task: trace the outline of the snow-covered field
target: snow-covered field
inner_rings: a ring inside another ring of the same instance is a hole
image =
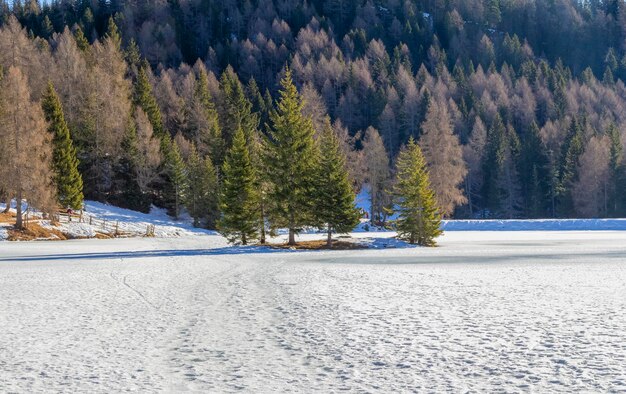
[[[494,392],[602,392],[626,390],[626,232],[450,232],[441,238],[439,249],[407,248],[330,252],[268,251],[251,255],[249,248],[228,248],[218,236],[4,243],[0,247],[0,391],[5,392],[202,392],[311,392],[334,392],[348,388],[358,392]]]

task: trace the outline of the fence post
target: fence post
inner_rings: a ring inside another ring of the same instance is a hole
[[[115,235],[118,236],[119,234],[119,221],[117,221],[115,227]]]
[[[90,216],[89,219],[89,225],[92,225],[93,216]]]

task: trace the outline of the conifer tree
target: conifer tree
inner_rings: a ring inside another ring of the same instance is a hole
[[[122,153],[116,169],[116,183],[118,195],[118,204],[125,207],[147,213],[155,196],[155,189],[159,180],[159,167],[162,161],[161,142],[154,136],[152,127],[142,109],[135,107],[127,122],[126,131],[122,144]]]
[[[48,122],[48,130],[52,137],[52,167],[54,174],[54,180],[57,190],[57,197],[58,201],[62,207],[70,207],[74,209],[82,209],[83,199],[83,184],[82,177],[78,170],[78,161],[71,137],[69,129],[65,120],[60,100],[52,84],[53,83],[49,83],[43,98],[42,105],[46,121]]]
[[[521,151],[520,164],[520,178],[522,185],[522,192],[524,196],[527,217],[541,217],[547,212],[549,192],[548,190],[550,181],[549,176],[549,163],[546,148],[539,133],[539,129],[536,123],[532,122],[529,129],[524,135]]]
[[[259,121],[257,114],[252,111],[252,103],[247,99],[242,85],[234,71],[229,67],[222,75],[220,83],[223,94],[222,127],[223,137],[226,142],[226,146],[230,146],[231,141],[235,132],[241,127],[248,141],[258,127]]]
[[[29,206],[33,206],[44,212],[51,212],[55,203],[54,189],[50,180],[54,177],[51,168],[51,162],[52,150],[50,140],[46,132],[46,124],[41,104],[31,101],[27,78],[18,67],[9,66],[6,76],[0,86],[0,99],[3,109],[0,118],[0,179],[11,180],[3,185],[7,194],[14,197],[17,202],[16,207],[16,229],[22,230],[24,225],[23,220],[22,201],[26,200]]]
[[[317,168],[315,183],[315,217],[325,226],[327,233],[327,247],[332,247],[332,232],[346,233],[352,230],[359,222],[359,213],[355,206],[355,194],[352,188],[347,169],[344,155],[340,147],[340,142],[327,116],[323,130],[319,137],[320,158]]]
[[[609,204],[608,211],[613,216],[617,216],[621,213],[622,205],[624,201],[624,197],[620,191],[624,185],[625,177],[623,161],[623,146],[620,137],[619,129],[612,122],[607,128],[606,133],[610,140],[609,174]]]
[[[117,50],[121,50],[121,45],[122,39],[118,28],[112,16],[108,20],[107,31],[105,35],[105,38],[111,41],[115,46]]]
[[[185,197],[187,183],[187,169],[181,155],[180,149],[176,141],[172,141],[167,133],[162,140],[162,150],[164,153],[164,174],[166,179],[165,190],[165,201],[167,206],[175,218],[179,218],[180,214],[180,210]]]
[[[411,137],[407,145],[400,153],[397,160],[397,167],[396,182],[393,189],[394,198],[399,216],[396,222],[398,238],[413,244],[424,246],[436,246],[435,238],[442,234],[440,227],[441,215],[437,206],[434,192],[430,186],[429,177],[426,161],[419,147]]]
[[[291,71],[287,69],[281,83],[280,98],[276,109],[271,116],[272,123],[270,133],[272,143],[268,144],[266,159],[271,178],[274,184],[269,194],[269,199],[274,205],[273,209],[274,227],[285,227],[289,229],[289,244],[294,246],[296,233],[304,226],[315,224],[312,218],[312,194],[314,171],[317,159],[314,138],[314,130],[311,119],[304,116],[302,112],[303,104],[301,97],[293,83]]]
[[[497,114],[493,121],[491,126],[487,134],[487,143],[485,148],[485,152],[483,164],[483,179],[482,194],[484,206],[494,212],[500,208],[500,194],[498,188],[498,177],[501,173],[505,157],[506,145],[506,129],[499,114]]]
[[[209,154],[215,165],[221,165],[224,158],[224,143],[219,122],[218,115],[209,90],[208,76],[206,71],[203,66],[199,71],[194,93],[194,109],[195,115],[192,119],[195,130],[193,130],[198,148],[199,153],[203,155]]]
[[[138,139],[136,125],[132,115],[127,122],[126,133],[122,142],[123,153],[116,168],[115,182],[120,194],[119,198],[117,202],[120,206],[146,213],[149,211],[149,202],[146,200],[137,180],[136,173],[140,160],[139,156]]]
[[[81,30],[80,26],[76,26],[76,28],[74,32],[74,36],[76,43],[77,47],[83,52],[87,52],[89,50],[90,46],[89,42],[85,36],[82,29]]]
[[[245,245],[257,237],[258,221],[255,214],[258,197],[256,186],[256,175],[251,161],[249,149],[243,130],[240,128],[233,137],[233,143],[227,154],[225,161],[222,167],[223,178],[221,187],[220,200],[219,204],[221,213],[217,226],[221,234],[231,242],[238,242]]]
[[[140,106],[147,115],[154,130],[155,135],[162,138],[165,133],[162,116],[160,109],[153,94],[152,87],[148,77],[149,68],[149,64],[144,61],[138,71],[137,80],[135,83],[135,88],[133,100],[135,105]]]
[[[437,201],[443,215],[448,215],[452,214],[456,206],[468,202],[460,186],[467,172],[467,168],[462,156],[462,148],[457,137],[454,133],[449,114],[445,105],[432,100],[427,111],[426,118],[421,126],[422,134],[419,140],[420,146],[427,161],[431,175],[430,179],[431,185],[435,191]]]
[[[558,182],[557,192],[559,211],[559,215],[572,215],[574,208],[574,204],[572,198],[572,188],[578,177],[578,173],[579,159],[584,150],[582,125],[578,119],[574,118],[571,122],[567,137],[562,146],[562,150]]]
[[[370,190],[370,222],[375,225],[385,224],[386,214],[385,208],[390,204],[390,197],[388,191],[390,180],[389,158],[385,149],[383,141],[376,129],[371,127],[366,130],[363,142],[363,148],[366,177]]]
[[[194,145],[192,145],[188,163],[188,172],[187,189],[185,197],[185,205],[189,213],[194,220],[194,226],[199,227],[203,220],[208,228],[212,228],[215,223],[218,206],[217,179],[215,168],[209,157],[201,159]]]

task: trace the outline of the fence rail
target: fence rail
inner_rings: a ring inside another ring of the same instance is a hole
[[[116,220],[112,220],[100,219],[80,211],[79,213],[70,214],[66,212],[58,212],[56,215],[56,220],[60,223],[69,223],[73,222],[89,224],[90,226],[95,227],[101,230],[100,232],[111,235],[116,237],[128,235],[141,235],[151,237],[155,236],[155,225],[151,224],[147,224],[145,232],[135,231],[130,231],[120,228],[120,222]]]

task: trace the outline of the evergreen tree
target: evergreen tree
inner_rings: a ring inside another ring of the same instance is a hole
[[[304,226],[315,224],[312,218],[312,194],[314,171],[317,159],[314,138],[314,130],[311,119],[302,115],[303,102],[292,80],[291,70],[287,69],[281,83],[280,98],[276,109],[271,116],[272,122],[270,136],[272,143],[268,144],[266,159],[271,178],[274,184],[269,194],[269,199],[273,204],[273,215],[275,222],[272,226],[279,227],[285,227],[289,229],[289,245],[295,245],[295,234]]]
[[[525,204],[527,217],[543,217],[547,211],[549,192],[548,190],[550,181],[549,176],[549,163],[545,145],[541,139],[537,125],[534,121],[528,130],[525,134],[521,149],[520,166],[520,177]]]
[[[566,139],[562,147],[557,193],[558,210],[559,215],[570,216],[574,211],[574,204],[572,198],[572,188],[578,177],[578,173],[579,159],[584,150],[582,125],[578,119],[573,118]]]
[[[345,158],[340,146],[339,140],[327,117],[324,128],[319,137],[320,158],[318,163],[315,184],[315,216],[325,227],[327,231],[327,247],[332,247],[332,232],[346,233],[352,230],[359,222],[359,213],[355,206],[355,194],[352,188],[345,162]]]
[[[252,112],[252,103],[247,99],[242,85],[237,76],[231,68],[227,68],[222,75],[220,83],[223,94],[223,111],[221,119],[223,124],[222,125],[223,137],[226,142],[226,146],[230,146],[231,141],[235,132],[241,127],[248,141],[258,127],[259,121],[257,114]]]
[[[166,179],[165,186],[165,202],[172,215],[179,219],[181,206],[185,198],[187,183],[187,169],[181,155],[180,149],[176,141],[172,141],[167,133],[162,140],[162,149],[164,157],[164,175]]]
[[[396,222],[398,238],[405,240],[412,244],[416,244],[424,246],[434,246],[436,237],[442,234],[440,227],[441,215],[437,206],[434,192],[430,186],[429,177],[426,161],[419,147],[411,137],[408,144],[400,153],[397,160],[397,167],[396,182],[393,189],[394,198],[399,216]]]
[[[217,176],[215,169],[209,157],[202,160],[193,144],[188,163],[188,172],[187,189],[185,197],[185,205],[189,214],[194,218],[194,227],[199,227],[203,221],[208,228],[212,228],[215,224],[217,209],[218,209]]]
[[[150,202],[145,196],[139,185],[136,175],[137,169],[140,165],[137,130],[133,116],[128,118],[126,133],[122,142],[123,153],[116,168],[115,182],[120,195],[116,202],[119,206],[138,211],[148,213],[150,208]]]
[[[161,111],[153,94],[152,87],[148,77],[149,69],[149,65],[144,61],[138,71],[137,79],[135,83],[134,99],[134,104],[142,108],[148,117],[153,128],[155,135],[162,138],[165,133]]]
[[[57,198],[60,205],[64,207],[70,207],[74,209],[82,209],[83,199],[83,184],[82,177],[78,170],[78,161],[71,137],[69,129],[65,120],[60,100],[52,84],[50,82],[43,97],[42,106],[44,112],[45,118],[48,123],[48,130],[52,137],[52,167],[54,174],[54,180],[57,190]]]
[[[483,176],[482,195],[485,208],[488,208],[492,213],[498,211],[501,203],[500,198],[501,197],[498,188],[498,177],[501,173],[505,157],[506,141],[506,129],[499,114],[497,114],[492,123],[487,135],[486,151],[484,156],[483,167]]]
[[[115,46],[118,51],[121,50],[121,45],[122,39],[118,28],[115,22],[113,17],[111,16],[108,20],[107,33],[106,31],[105,38],[111,41]]]
[[[89,42],[85,36],[82,29],[81,30],[80,26],[76,26],[76,28],[74,32],[74,37],[76,41],[76,43],[78,47],[82,52],[86,52],[89,50],[90,46]]]
[[[610,140],[609,176],[609,201],[608,212],[613,216],[619,216],[622,212],[622,204],[624,201],[624,197],[620,191],[625,189],[623,189],[625,178],[623,162],[623,146],[621,142],[619,130],[612,122],[607,128],[606,133]]]
[[[209,90],[208,76],[205,69],[202,67],[199,72],[194,94],[195,108],[199,117],[194,123],[195,128],[194,132],[200,154],[209,154],[215,165],[221,165],[224,158],[224,143],[219,122],[218,115]]]
[[[258,193],[256,189],[256,174],[251,162],[249,148],[243,131],[240,127],[233,137],[233,143],[227,154],[225,161],[222,167],[223,178],[221,188],[219,207],[222,213],[217,226],[221,234],[231,242],[240,242],[244,245],[257,237],[258,220],[254,214],[257,208],[258,198]]]

